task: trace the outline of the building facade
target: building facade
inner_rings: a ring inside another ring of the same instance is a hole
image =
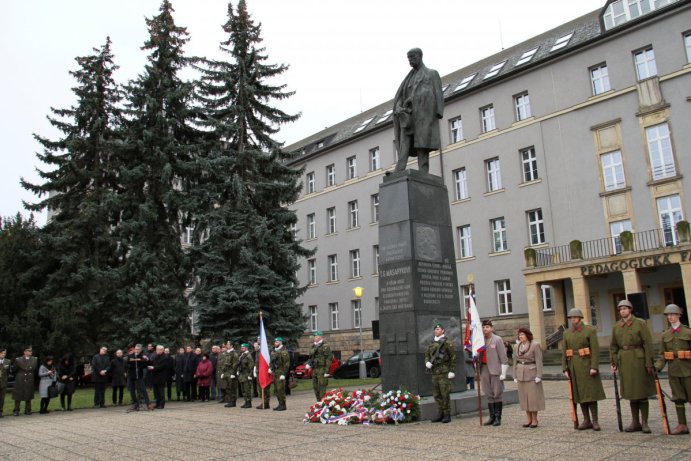
[[[440,123],[443,149],[431,154],[430,173],[442,176],[448,190],[455,240],[461,299],[468,299],[468,280],[473,280],[480,317],[494,319],[499,331],[513,337],[518,326],[529,326],[538,340],[551,342],[571,307],[582,308],[588,321],[597,327],[601,342],[606,345],[617,315],[616,303],[625,297],[634,298],[637,308],[647,307],[654,333],[664,329],[663,306],[670,302],[691,307],[691,249],[686,221],[691,169],[691,31],[691,2],[684,0],[607,1],[600,9],[443,77],[446,111]],[[307,319],[306,331],[321,330],[344,357],[359,349],[361,327],[365,350],[379,348],[372,334],[372,321],[378,320],[378,188],[386,171],[393,169],[396,158],[390,101],[286,148],[301,153],[291,164],[304,170],[304,189],[294,207],[300,220],[295,235],[317,253],[303,263],[297,278],[309,287],[301,299]],[[354,287],[363,287],[362,298],[354,296]]]

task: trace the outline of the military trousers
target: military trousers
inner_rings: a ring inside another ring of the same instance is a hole
[[[488,403],[493,403],[502,402],[504,386],[503,382],[499,379],[499,375],[491,375],[486,365],[483,365],[480,372],[482,390],[486,397]]]
[[[252,381],[250,380],[240,381],[240,386],[242,390],[243,396],[246,403],[251,403],[252,397]]]
[[[328,378],[324,377],[325,372],[321,371],[313,370],[312,379],[313,388],[317,401],[321,400],[325,393],[328,385]]]
[[[285,404],[286,396],[286,389],[285,380],[281,380],[275,377],[273,383],[273,392],[277,399],[279,404]]]
[[[691,376],[687,377],[681,377],[669,376],[669,383],[672,390],[672,397],[675,402],[691,402]]]
[[[446,373],[441,374],[436,374],[432,375],[433,391],[433,395],[438,407],[439,411],[443,413],[450,412],[450,403],[451,381]]]

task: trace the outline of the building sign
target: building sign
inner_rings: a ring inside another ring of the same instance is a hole
[[[691,251],[686,250],[678,252],[636,257],[628,259],[606,263],[587,265],[581,267],[581,274],[585,276],[616,272],[632,269],[647,268],[675,264],[682,262],[691,262]]]

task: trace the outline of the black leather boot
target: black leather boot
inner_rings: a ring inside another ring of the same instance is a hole
[[[439,411],[437,417],[431,420],[432,423],[437,423],[442,422],[442,421],[444,417],[444,413],[441,411]]]
[[[489,410],[488,414],[489,418],[484,424],[485,426],[494,425],[495,417],[495,403],[488,403],[488,410]]]
[[[445,412],[441,421],[441,423],[449,423],[451,422],[450,413],[451,412]]]
[[[501,424],[502,411],[503,407],[503,402],[497,402],[493,405],[495,405],[495,412],[494,421],[492,425],[495,426],[500,426]]]

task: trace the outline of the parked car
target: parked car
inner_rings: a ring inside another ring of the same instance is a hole
[[[343,364],[333,372],[334,379],[353,378],[359,378],[359,371],[360,353],[357,353],[341,363]],[[363,356],[366,365],[367,375],[372,378],[378,378],[381,374],[381,360],[379,351],[365,351]]]
[[[294,371],[296,378],[301,379],[311,379],[312,375],[312,369],[306,369],[306,361],[296,366]],[[330,367],[330,374],[333,376],[336,369],[341,366],[341,362],[334,357],[332,360]]]

